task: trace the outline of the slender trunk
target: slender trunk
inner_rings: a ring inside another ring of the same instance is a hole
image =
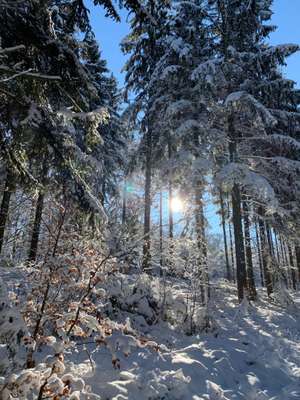
[[[292,285],[294,290],[298,289],[297,288],[296,281],[296,270],[293,257],[292,249],[290,245],[288,243],[289,265],[290,263],[290,265],[292,281]]]
[[[226,268],[226,276],[227,280],[231,281],[231,273],[229,261],[228,250],[227,240],[226,229],[225,212],[223,196],[222,190],[220,190],[219,197],[220,197],[221,217],[223,233],[224,247],[225,254]]]
[[[17,246],[17,242],[19,234],[18,229],[19,222],[20,218],[20,208],[18,208],[15,214],[15,218],[14,222],[13,233],[12,252],[12,256],[14,260],[16,260]]]
[[[160,258],[160,275],[163,276],[163,195],[161,190],[160,192],[159,211],[159,240]]]
[[[201,195],[201,208],[200,213],[201,219],[202,239],[202,243],[203,263],[203,268],[205,287],[205,294],[206,298],[205,301],[207,305],[207,303],[210,297],[210,286],[208,269],[207,250],[207,245],[205,229],[205,218],[204,214],[203,199]]]
[[[38,245],[39,238],[41,225],[42,217],[44,202],[44,194],[43,192],[39,192],[39,193],[36,206],[35,216],[34,221],[32,234],[29,252],[28,259],[29,262],[34,262],[36,261]]]
[[[267,239],[270,251],[270,255],[273,257],[275,257],[275,254],[273,242],[271,230],[268,224],[266,224]]]
[[[2,250],[4,238],[5,228],[8,216],[9,208],[10,201],[11,197],[13,182],[13,178],[12,174],[8,170],[4,188],[4,189],[1,206],[0,211],[0,255]]]
[[[167,263],[170,270],[172,270],[173,263],[174,245],[173,241],[174,235],[174,225],[173,210],[172,206],[173,196],[173,190],[172,173],[171,166],[170,166],[168,180],[169,180],[168,185],[168,205],[169,227],[169,244],[168,248],[169,252],[168,257],[168,263]],[[171,139],[169,135],[168,140],[168,153],[169,165],[172,165],[171,164],[172,154],[172,150]]]
[[[28,261],[30,262],[34,262],[36,261],[40,232],[44,203],[45,195],[43,190],[40,190],[37,201],[36,206],[34,222],[33,227],[31,240],[28,257]],[[44,159],[42,171],[42,175],[41,177],[43,185],[45,185],[46,178],[48,170],[47,163]]]
[[[235,183],[232,189],[231,198],[232,196],[232,209],[233,219],[234,235],[235,243],[236,265],[236,273],[237,281],[238,299],[240,303],[243,299],[247,288],[246,271],[246,267],[245,254],[244,241],[242,221],[241,208],[241,196],[239,184]],[[229,135],[231,138],[229,144],[230,162],[237,162],[237,145],[234,128],[233,120],[232,115],[228,120]]]
[[[202,187],[201,182],[197,182],[195,189],[195,212],[196,232],[198,252],[197,262],[198,270],[198,278],[200,282],[201,300],[202,304],[207,304],[210,295],[208,274],[207,265],[207,250],[205,234],[204,221],[204,216],[202,198]]]
[[[278,242],[276,230],[274,228],[274,235],[275,249],[276,257],[278,261],[278,262],[281,266],[281,259],[280,255]]]
[[[143,260],[142,264],[143,270],[149,270],[151,257],[150,250],[150,245],[151,245],[150,241],[151,205],[151,185],[152,163],[152,140],[151,133],[149,130],[146,134],[146,148],[145,153],[146,151],[145,180],[145,184],[144,207],[144,233],[143,256]]]
[[[174,222],[172,206],[173,191],[172,187],[172,183],[170,181],[169,184],[169,239],[171,239],[172,240],[174,236]]]
[[[276,230],[274,229],[273,228],[274,236],[274,251],[276,255],[276,259],[277,257],[280,273],[280,274],[287,288],[289,287],[288,276],[284,267],[284,261],[280,254],[278,239]]]
[[[284,261],[286,265],[287,266],[289,262],[287,256],[286,248],[284,239],[281,235],[280,237],[280,241],[282,256]]]
[[[122,225],[124,225],[126,221],[127,213],[127,183],[125,178],[123,190],[122,208]]]
[[[237,280],[238,298],[240,303],[243,300],[245,293],[244,293],[247,288],[246,275],[246,268],[245,255],[244,242],[242,222],[241,213],[241,198],[239,186],[235,183],[232,192],[232,203],[233,219],[234,235],[235,243],[236,265],[236,276]]]
[[[295,252],[297,265],[298,271],[298,280],[300,283],[300,246],[295,246]]]
[[[249,292],[251,299],[255,300],[257,297],[253,267],[252,253],[251,244],[250,225],[249,214],[249,210],[248,205],[246,199],[243,203],[243,214],[244,220],[245,242],[246,259],[247,267],[247,276],[248,280]]]
[[[266,285],[268,297],[272,294],[273,290],[271,275],[269,268],[268,261],[268,257],[267,242],[264,222],[261,217],[260,219],[259,217],[259,224],[260,238],[261,248],[262,262],[264,274],[264,280]],[[262,212],[263,211],[259,210],[259,213],[262,217]]]
[[[173,195],[173,186],[172,177],[172,173],[170,170],[169,175],[169,211],[169,238],[172,242],[174,235],[173,228],[174,230],[174,222],[172,205]],[[172,153],[171,140],[169,136],[168,143],[168,156],[169,162],[172,158]]]
[[[100,198],[101,202],[102,207],[104,207],[106,195],[106,185],[105,180],[103,180],[102,187],[101,200]]]
[[[228,223],[229,236],[230,244],[230,250],[232,273],[233,280],[234,284],[236,282],[235,275],[235,266],[234,251],[233,240],[232,229],[232,225],[230,221]],[[229,208],[229,205],[228,206]]]
[[[291,287],[291,278],[289,274],[289,269],[288,267],[289,263],[288,263],[286,251],[284,241],[281,235],[279,235],[279,241],[281,256],[283,261],[284,271],[286,278],[287,288]]]
[[[263,287],[265,286],[264,281],[263,270],[262,253],[260,241],[259,236],[258,227],[256,222],[255,224],[256,241],[257,247],[257,253],[259,265],[260,273],[261,286]]]

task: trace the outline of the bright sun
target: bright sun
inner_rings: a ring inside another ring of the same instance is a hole
[[[171,208],[173,212],[179,212],[183,210],[183,204],[182,200],[178,197],[175,197],[171,199]]]

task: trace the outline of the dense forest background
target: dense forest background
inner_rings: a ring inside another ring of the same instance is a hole
[[[2,357],[0,391],[2,399],[100,399],[101,392],[94,392],[82,381],[79,385],[65,354],[75,354],[79,346],[83,346],[93,367],[93,360],[86,345],[92,343],[109,351],[114,369],[121,369],[119,350],[127,356],[133,346],[164,352],[149,330],[164,324],[187,336],[206,334],[218,336],[219,316],[223,299],[230,293],[229,309],[234,306],[239,311],[262,306],[284,308],[290,317],[295,310],[300,281],[300,89],[283,73],[287,58],[300,50],[297,44],[270,45],[269,35],[277,28],[271,24],[272,0],[123,0],[118,5],[108,0],[93,0],[93,6],[101,8],[117,24],[121,15],[127,14],[130,32],[121,42],[121,51],[126,55],[124,88],[119,84],[102,57],[91,23],[91,15],[84,0],[0,0],[0,178],[1,192],[0,215],[1,288],[0,331]],[[222,389],[211,383],[205,397],[159,393],[136,398],[155,399],[226,399]],[[208,224],[220,226],[211,232]]]

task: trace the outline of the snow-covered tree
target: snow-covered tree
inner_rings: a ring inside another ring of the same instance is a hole
[[[153,154],[153,149],[155,142],[155,138],[159,133],[155,131],[151,119],[151,115],[150,111],[152,106],[154,92],[150,85],[151,77],[157,62],[163,53],[163,49],[160,40],[164,36],[166,27],[165,25],[169,0],[158,2],[154,0],[149,0],[143,4],[143,9],[144,13],[136,12],[131,22],[131,31],[127,37],[122,41],[122,48],[125,54],[130,54],[130,57],[124,68],[126,72],[126,83],[127,91],[131,91],[137,95],[134,101],[134,114],[141,116],[142,120],[140,124],[142,135],[142,142],[139,150],[143,157],[143,163],[145,171],[145,199],[144,222],[144,245],[143,249],[144,259],[143,265],[144,269],[148,269],[150,265],[150,225],[151,203],[151,185]]]
[[[276,193],[275,182],[263,173],[263,169],[258,168],[262,158],[267,162],[266,154],[258,152],[259,146],[259,141],[264,141],[277,128],[277,120],[270,107],[264,94],[265,90],[277,87],[291,87],[287,81],[280,76],[279,66],[283,64],[285,57],[295,52],[299,47],[292,45],[272,47],[266,44],[266,37],[275,27],[266,25],[266,21],[271,18],[271,1],[245,1],[241,0],[224,2],[210,1],[209,21],[214,42],[214,55],[210,60],[199,64],[192,74],[196,82],[202,82],[202,93],[204,89],[212,111],[210,126],[215,128],[220,134],[221,140],[217,141],[215,148],[219,150],[218,161],[223,166],[218,173],[218,181],[232,193],[233,222],[234,228],[239,299],[243,298],[245,289],[247,285],[247,279],[241,204],[241,192],[246,193],[255,201],[260,203],[265,211],[270,210],[272,212],[279,207],[279,197]],[[269,294],[272,290],[271,281],[267,285]],[[264,266],[268,277],[268,267]]]
[[[157,63],[151,78],[151,85],[155,94],[153,104],[151,108],[153,123],[160,133],[154,154],[162,175],[167,177],[169,188],[169,198],[172,198],[173,185],[179,184],[186,194],[190,193],[194,207],[197,240],[199,252],[198,259],[198,279],[203,282],[203,287],[207,285],[207,253],[205,239],[205,228],[203,208],[203,197],[206,175],[209,169],[209,161],[207,157],[209,145],[207,132],[204,128],[208,115],[206,105],[195,90],[195,83],[191,78],[194,69],[211,56],[211,42],[205,21],[206,9],[203,1],[186,2],[182,1],[174,1],[168,24],[168,35],[161,41],[165,51]],[[204,290],[202,289],[204,302]]]

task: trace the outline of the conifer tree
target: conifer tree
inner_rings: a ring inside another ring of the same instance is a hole
[[[194,72],[194,78],[206,88],[207,98],[212,110],[210,127],[224,134],[225,144],[223,148],[223,167],[218,176],[223,185],[231,188],[237,271],[238,296],[241,302],[247,289],[245,253],[241,206],[241,194],[246,193],[262,205],[261,219],[266,211],[278,207],[279,193],[275,188],[276,184],[271,177],[267,177],[258,166],[262,164],[262,159],[265,155],[262,148],[259,153],[259,140],[269,140],[270,134],[278,126],[276,118],[271,109],[264,92],[280,87],[285,89],[291,85],[281,77],[278,68],[284,61],[285,57],[296,51],[299,47],[292,45],[274,47],[267,45],[265,39],[274,28],[265,23],[271,16],[271,1],[246,1],[242,0],[222,2],[211,0],[209,12],[211,31],[214,38],[214,57],[198,66]],[[215,148],[222,148],[221,135],[216,135]],[[296,97],[290,91],[289,97]],[[263,164],[268,164],[267,159]]]
[[[143,113],[142,120],[140,126],[142,133],[142,139],[139,151],[143,154],[143,164],[145,172],[145,193],[144,226],[143,263],[143,267],[146,271],[150,266],[150,240],[151,192],[152,169],[153,155],[153,149],[155,137],[158,133],[154,129],[150,111],[152,106],[154,91],[150,84],[152,75],[156,65],[162,54],[162,48],[160,40],[164,35],[168,1],[161,1],[149,0],[143,4],[143,13],[136,12],[131,22],[131,33],[122,41],[122,48],[125,54],[130,54],[130,57],[124,68],[126,72],[126,81],[127,91],[132,91],[136,93],[135,106],[135,114]]]

